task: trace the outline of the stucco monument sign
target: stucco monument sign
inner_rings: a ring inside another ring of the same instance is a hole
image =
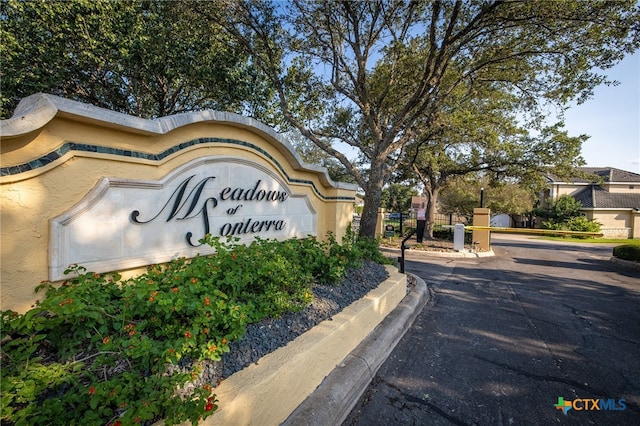
[[[49,280],[65,279],[64,271],[71,264],[79,264],[92,271],[105,272],[169,261],[178,254],[185,257],[209,253],[211,249],[199,242],[205,235],[240,238],[240,242],[250,242],[254,237],[283,239],[316,235],[316,214],[306,195],[294,195],[284,182],[273,173],[236,157],[207,157],[190,162],[159,181],[145,181],[105,178],[75,207],[51,220],[51,230]]]
[[[254,120],[233,114],[210,111],[183,114],[154,120],[145,120],[48,95],[38,94],[24,99],[11,119],[2,121],[0,178],[2,226],[2,309],[25,310],[36,298],[33,289],[44,279],[55,281],[66,279],[64,272],[71,264],[78,264],[94,272],[118,271],[133,274],[143,272],[145,266],[174,259],[212,253],[213,249],[200,241],[207,234],[224,239],[229,236],[247,244],[256,237],[272,239],[303,238],[312,235],[323,239],[330,231],[340,239],[352,217],[355,186],[331,181],[324,169],[304,163],[285,140],[273,130]]]

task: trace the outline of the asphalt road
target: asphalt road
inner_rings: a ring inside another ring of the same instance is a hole
[[[547,242],[517,236],[493,236],[492,247],[497,256],[484,258],[446,258],[426,257],[419,262],[407,262],[406,270],[423,278],[432,290],[432,299],[393,351],[343,425],[542,425],[559,424],[640,425],[640,272],[619,267],[609,262],[612,247]],[[560,399],[573,407],[565,413],[555,407]]]

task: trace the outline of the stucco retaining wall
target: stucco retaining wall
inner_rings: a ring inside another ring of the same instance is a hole
[[[377,288],[371,291],[363,298],[349,306],[330,320],[324,321],[289,344],[263,357],[257,362],[225,379],[214,391],[219,401],[219,410],[200,424],[207,425],[258,425],[262,426],[279,425],[318,387],[323,380],[405,297],[407,290],[407,280],[405,275],[398,272],[396,267],[387,266],[390,277]]]

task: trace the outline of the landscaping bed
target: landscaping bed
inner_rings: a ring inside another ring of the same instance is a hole
[[[633,262],[640,262],[640,245],[634,244],[626,244],[624,245],[616,246],[613,250],[613,256],[620,259]]]
[[[162,265],[153,265],[141,276],[122,281],[117,274],[96,274],[74,264],[68,271],[72,277],[60,286],[45,282],[38,287],[44,297],[25,314],[3,311],[1,316],[2,346],[0,354],[2,389],[0,419],[6,425],[53,423],[95,425],[149,424],[163,418],[168,425],[190,420],[194,424],[218,409],[214,388],[221,380],[288,342],[364,295],[386,278],[387,272],[379,263],[385,262],[375,242],[360,240],[351,234],[339,245],[330,234],[324,243],[311,238],[281,242],[258,239],[248,246],[208,237],[201,241],[215,247],[217,255],[176,260]]]
[[[439,252],[455,252],[453,240],[453,230],[435,230],[433,239],[424,238],[422,242],[418,243],[414,234],[406,243],[407,248],[413,250]],[[380,243],[380,247],[400,249],[400,246],[403,239],[397,236],[390,238],[381,238]],[[465,249],[474,249],[472,242],[472,233],[468,230],[465,234],[465,238],[464,245]]]
[[[297,337],[321,322],[332,317],[354,302],[361,298],[387,278],[388,274],[384,266],[376,262],[366,261],[360,267],[351,269],[347,272],[345,277],[339,285],[332,285],[320,284],[313,287],[314,298],[310,305],[300,312],[289,312],[278,318],[269,318],[258,323],[249,325],[245,334],[240,340],[230,343],[229,352],[224,354],[219,362],[205,361],[202,375],[189,386],[201,386],[208,383],[214,386],[227,377],[251,364],[256,362],[265,355],[292,341]]]

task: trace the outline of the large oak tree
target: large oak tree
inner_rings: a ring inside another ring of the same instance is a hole
[[[565,175],[575,167],[584,164],[580,153],[581,145],[587,139],[586,135],[571,137],[562,129],[562,122],[539,128],[535,135],[531,135],[522,116],[518,117],[512,112],[520,110],[523,99],[510,93],[488,81],[484,85],[476,83],[472,89],[460,85],[449,97],[434,122],[425,125],[407,147],[406,155],[396,173],[397,179],[418,181],[421,185],[426,198],[427,236],[432,237],[440,192],[445,188],[458,185],[465,176],[483,178],[487,184],[498,185],[504,183],[516,184],[528,188],[532,195],[541,189],[546,173]],[[536,116],[529,125],[541,127]],[[421,123],[417,123],[414,128],[418,129]]]
[[[381,193],[402,159],[410,142],[424,140],[454,104],[450,99],[461,89],[473,95],[475,88],[490,85],[519,98],[511,106],[530,123],[541,126],[545,111],[554,107],[561,111],[569,102],[589,98],[594,87],[607,81],[597,69],[606,70],[637,48],[640,34],[638,5],[633,1],[444,1],[417,2],[397,1],[294,1],[288,3],[241,1],[228,1],[225,8],[212,10],[210,3],[196,3],[196,10],[208,19],[218,22],[246,51],[275,91],[280,110],[288,124],[296,128],[319,147],[339,160],[366,192],[360,232],[364,236],[373,236]],[[354,148],[358,155],[355,159],[346,154],[345,145]]]

